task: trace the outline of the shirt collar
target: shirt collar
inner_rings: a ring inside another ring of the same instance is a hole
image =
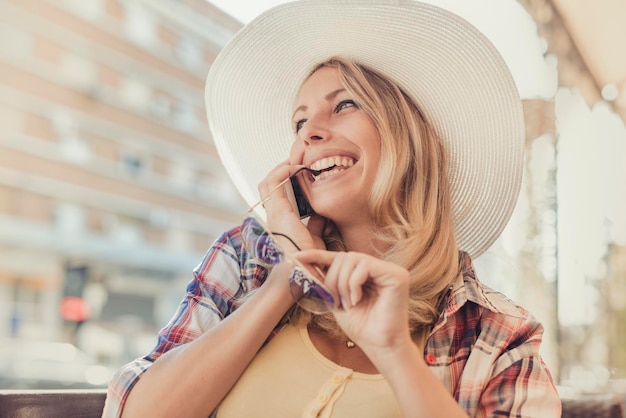
[[[471,258],[466,252],[460,252],[460,271],[452,286],[445,308],[442,314],[434,328],[433,332],[444,324],[448,318],[457,313],[466,303],[471,302],[476,304],[492,312],[519,317],[524,317],[519,307],[502,294],[487,287],[477,279],[475,268]]]

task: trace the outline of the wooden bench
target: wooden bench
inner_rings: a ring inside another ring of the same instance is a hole
[[[101,418],[107,390],[100,390],[0,390],[0,417],[5,418]]]
[[[562,398],[563,409],[562,418],[624,418],[624,405],[621,398],[612,394],[595,394],[593,395],[585,395],[575,398]]]
[[[5,418],[101,418],[106,394],[106,390],[38,390],[34,391],[12,390],[0,391],[0,417]],[[588,395],[573,399],[563,399],[563,418],[624,418],[624,405],[619,397],[607,394],[605,395]]]

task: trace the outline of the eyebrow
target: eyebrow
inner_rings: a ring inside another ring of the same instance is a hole
[[[333,99],[340,93],[346,91],[345,88],[339,88],[327,94],[324,98],[327,102]],[[295,110],[292,116],[292,120],[295,115],[295,114],[300,111],[304,111],[308,109],[309,108],[305,105],[301,105]]]

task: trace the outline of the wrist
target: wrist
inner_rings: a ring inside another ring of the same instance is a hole
[[[281,312],[281,316],[292,306],[294,302],[289,289],[288,279],[294,266],[289,262],[282,262],[277,264],[270,270],[269,274],[264,283],[259,290],[259,298],[261,299],[274,309]]]
[[[408,332],[396,341],[384,346],[378,347],[370,347],[364,350],[370,359],[376,366],[380,373],[384,375],[389,373],[393,374],[399,369],[404,368],[406,364],[412,363],[417,359],[421,359],[423,354],[420,349],[415,343]]]

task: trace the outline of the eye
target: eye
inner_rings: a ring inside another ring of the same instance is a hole
[[[301,128],[302,128],[304,124],[307,120],[305,119],[300,119],[295,122],[295,132],[298,133]]]
[[[348,100],[343,100],[336,105],[335,109],[335,113],[337,113],[345,109],[350,107],[354,107],[358,108],[359,107],[356,103],[356,102],[350,99],[346,99]]]

